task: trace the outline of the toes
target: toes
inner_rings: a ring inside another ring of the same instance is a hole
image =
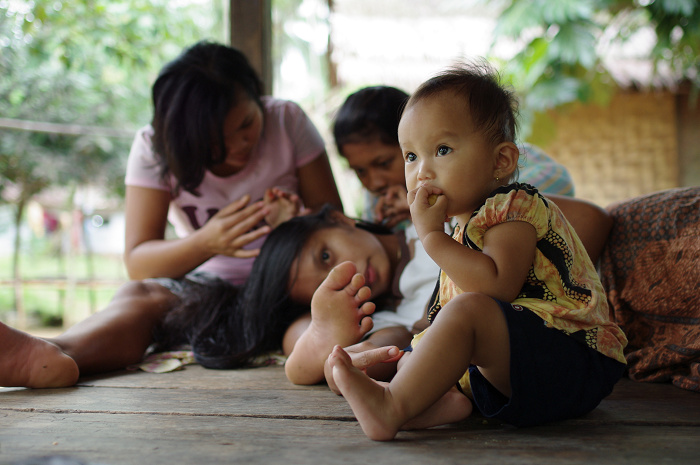
[[[335,290],[340,290],[346,287],[354,278],[356,270],[354,263],[350,262],[343,262],[332,269],[324,281],[322,285]]]
[[[352,290],[355,293],[365,285],[365,280],[363,275],[358,273],[357,273],[353,275],[353,276],[349,286]]]
[[[365,286],[363,286],[358,290],[356,295],[358,300],[362,302],[369,300],[371,297],[371,291],[369,287]]]
[[[359,330],[361,335],[363,336],[369,332],[373,327],[373,322],[372,318],[368,317],[364,317],[360,322]]]

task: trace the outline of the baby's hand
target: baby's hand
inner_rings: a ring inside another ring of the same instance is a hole
[[[406,188],[402,185],[393,185],[388,188],[378,200],[374,211],[376,219],[387,227],[392,228],[400,222],[410,218],[410,213],[409,206],[406,199]]]
[[[431,186],[420,186],[408,192],[407,199],[410,206],[411,217],[421,241],[430,231],[437,231],[444,232],[444,223],[446,219],[447,200],[439,189]]]
[[[286,221],[294,217],[305,214],[309,211],[304,208],[300,197],[295,193],[290,192],[278,187],[274,187],[266,190],[263,200],[270,212],[265,216],[265,222],[273,228]]]

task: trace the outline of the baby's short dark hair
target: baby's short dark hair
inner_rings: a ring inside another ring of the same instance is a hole
[[[409,107],[421,100],[446,91],[452,92],[456,95],[463,98],[468,107],[477,130],[481,131],[490,143],[496,145],[503,142],[515,142],[517,126],[516,117],[518,110],[518,103],[513,91],[501,84],[499,73],[485,60],[466,63],[461,63],[449,68],[426,81],[412,94],[406,106]]]

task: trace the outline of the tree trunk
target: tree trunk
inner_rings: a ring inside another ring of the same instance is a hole
[[[26,315],[23,303],[23,288],[20,267],[21,234],[20,233],[21,222],[26,204],[26,200],[23,196],[16,204],[15,227],[15,234],[12,267],[13,271],[12,273],[14,285],[14,309],[16,313],[17,327],[25,330],[27,323]]]

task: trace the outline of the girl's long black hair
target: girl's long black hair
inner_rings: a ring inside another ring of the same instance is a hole
[[[310,310],[310,302],[302,303],[292,301],[289,295],[289,286],[293,263],[313,233],[326,228],[339,227],[338,212],[327,206],[317,213],[295,218],[281,224],[271,232],[263,245],[245,285],[237,288],[224,281],[215,286],[203,286],[200,292],[191,293],[179,306],[168,313],[156,335],[157,344],[155,349],[160,350],[184,343],[191,344],[197,362],[208,368],[225,369],[250,365],[257,356],[280,349],[285,330],[298,318]]]

